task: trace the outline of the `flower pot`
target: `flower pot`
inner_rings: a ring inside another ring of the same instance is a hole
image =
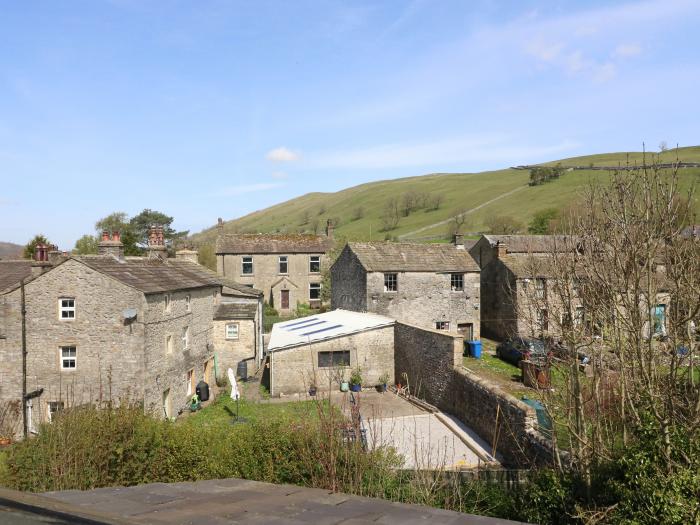
[[[345,381],[344,381],[340,383],[340,391],[343,392],[347,392],[349,389],[349,383]]]
[[[362,388],[360,384],[353,384],[351,385],[350,386],[350,390],[353,392],[360,392]]]
[[[0,446],[5,446],[10,445],[12,441],[11,439],[6,437],[2,437],[1,439],[0,437]]]

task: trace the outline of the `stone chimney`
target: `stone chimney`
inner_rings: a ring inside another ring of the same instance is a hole
[[[455,248],[463,250],[465,249],[464,242],[464,235],[459,233],[455,233],[453,237],[453,243],[455,247]]]
[[[164,259],[167,258],[167,249],[164,238],[163,227],[159,225],[151,225],[148,236],[148,257]]]
[[[217,228],[218,228],[220,232],[222,232],[224,227],[224,223],[223,219],[219,217],[217,223]]]
[[[507,254],[507,246],[503,243],[499,241],[498,241],[494,249],[496,257],[496,258],[500,259],[506,256]]]
[[[332,219],[327,219],[326,229],[325,233],[328,238],[333,238],[334,232],[334,227]]]
[[[52,245],[48,253],[48,261],[52,266],[58,264],[68,257],[67,252],[62,252],[54,245]]]
[[[32,277],[36,277],[36,276],[40,275],[52,267],[51,263],[47,261],[42,261],[34,260],[31,265],[30,272]]]
[[[120,260],[124,258],[123,245],[120,239],[120,232],[116,231],[110,235],[110,231],[104,230],[102,233],[101,239],[98,245],[98,255],[111,255]]]
[[[186,249],[182,249],[177,251],[175,255],[177,260],[186,260],[198,264],[198,251]]]

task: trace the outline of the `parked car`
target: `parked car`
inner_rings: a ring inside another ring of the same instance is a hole
[[[575,351],[571,349],[563,343],[559,341],[553,343],[548,346],[552,354],[558,358],[567,361],[575,356],[577,358],[581,365],[587,365],[591,358],[584,352],[580,350]]]
[[[496,351],[497,357],[518,366],[521,360],[528,359],[536,361],[546,361],[548,356],[548,352],[543,341],[535,339],[531,339],[519,337],[515,337],[507,340],[497,346]]]

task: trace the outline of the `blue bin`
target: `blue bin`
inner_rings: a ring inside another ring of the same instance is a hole
[[[523,395],[522,401],[531,407],[535,409],[537,417],[539,430],[544,435],[551,438],[552,432],[552,422],[543,404],[539,401],[531,399]]]
[[[470,349],[472,357],[479,359],[481,358],[482,348],[482,346],[481,341],[472,341],[468,344],[470,344]]]

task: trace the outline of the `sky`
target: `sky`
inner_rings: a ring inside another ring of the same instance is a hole
[[[312,191],[331,192],[369,181],[439,172],[472,172],[601,152],[656,149],[661,141],[684,146],[700,144],[698,97],[700,82],[700,0],[635,0],[620,2],[442,0],[358,1],[68,0],[0,0],[0,240],[23,244],[40,232],[66,251],[101,218],[117,210],[133,215],[148,207],[175,217],[174,227],[195,232],[215,224],[219,216],[228,220]]]

